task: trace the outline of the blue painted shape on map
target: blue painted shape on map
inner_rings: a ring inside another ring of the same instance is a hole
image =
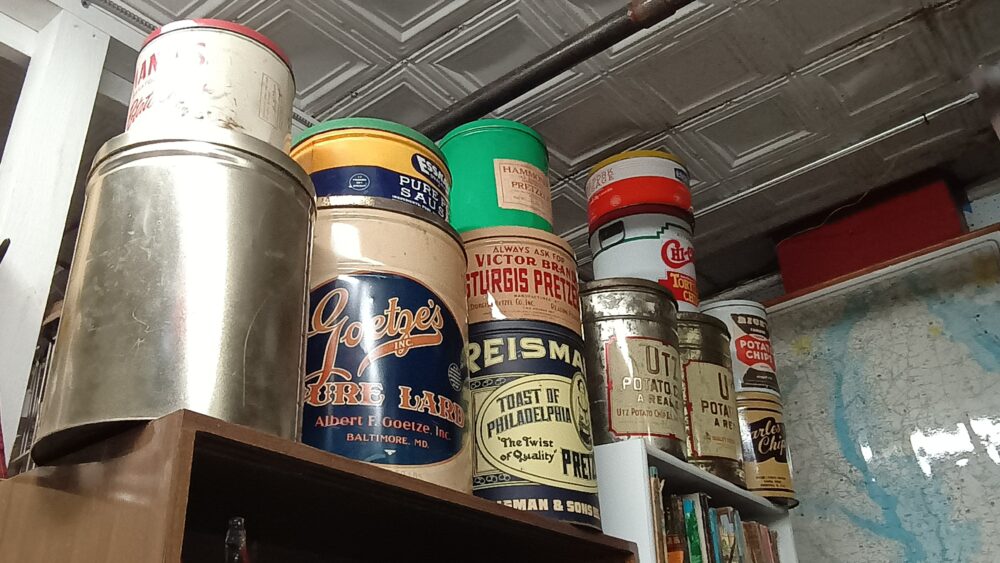
[[[882,522],[869,519],[843,509],[848,519],[857,526],[877,536],[899,543],[902,547],[906,563],[916,563],[927,560],[927,553],[916,535],[904,528],[898,509],[899,499],[879,483],[861,453],[851,426],[843,391],[846,380],[849,374],[853,382],[860,382],[862,378],[859,368],[842,358],[849,354],[850,334],[857,322],[863,319],[869,308],[866,298],[861,297],[848,302],[839,324],[829,329],[827,335],[831,350],[841,350],[843,355],[833,368],[833,418],[836,436],[841,452],[848,464],[855,468],[863,477],[861,485],[866,493],[882,512]],[[866,417],[870,409],[857,409],[856,416]]]
[[[935,295],[936,298],[928,298],[923,300],[930,312],[942,320],[945,334],[954,342],[966,346],[974,360],[987,372],[1000,372],[1000,311],[997,304],[993,305],[992,309],[965,297],[950,296],[945,300]]]

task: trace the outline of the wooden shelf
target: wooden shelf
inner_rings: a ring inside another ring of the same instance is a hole
[[[57,466],[41,467],[0,483],[0,553],[13,561],[182,561],[222,561],[227,518],[244,516],[255,563],[278,561],[315,562],[453,561],[500,562],[514,561],[636,563],[635,544],[500,505],[265,434],[186,411],[180,411],[59,460]]]
[[[648,467],[657,467],[658,476],[666,482],[667,490],[672,494],[705,493],[710,496],[710,505],[717,507],[730,506],[738,510],[744,519],[757,521],[767,525],[778,533],[779,553],[782,563],[797,563],[797,559],[788,511],[764,499],[696,467],[649,446],[640,439],[596,446],[600,501],[604,531],[608,534],[633,541],[637,544],[640,563],[654,563],[655,559],[651,498]]]

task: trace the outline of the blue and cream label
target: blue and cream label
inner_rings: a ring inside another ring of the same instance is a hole
[[[600,528],[600,521],[592,429],[583,358],[576,338],[567,331],[567,339],[543,332],[510,330],[509,335],[477,334],[474,326],[468,350],[476,448],[474,460],[473,490],[476,495],[508,506],[545,514],[558,519]]]
[[[402,466],[434,464],[454,458],[461,450],[466,429],[466,409],[462,394],[467,381],[463,337],[456,320],[436,295],[416,281],[404,277],[381,274],[363,274],[337,277],[314,288],[310,293],[302,442],[350,458],[375,463]]]
[[[417,174],[409,174],[378,166],[345,166],[313,172],[310,176],[314,184],[318,198],[347,195],[360,195],[385,198],[408,203],[437,215],[443,219],[448,219],[448,187],[444,173],[427,158],[414,154],[411,164]]]

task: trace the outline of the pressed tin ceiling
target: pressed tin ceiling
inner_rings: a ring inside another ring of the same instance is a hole
[[[978,64],[1000,61],[1000,0],[720,0],[692,3],[674,17],[565,72],[493,114],[530,124],[546,138],[550,153],[556,230],[576,247],[581,262],[587,262],[584,184],[588,167],[614,152],[634,148],[664,148],[681,156],[690,166],[696,209],[702,209],[970,93],[968,74]],[[376,116],[414,125],[626,4],[626,0],[282,0],[118,0],[156,23],[190,17],[217,17],[235,20],[260,30],[288,51],[296,74],[299,110],[317,120],[350,115]],[[984,138],[988,123],[978,104],[955,107],[927,124],[878,143],[699,217],[696,240],[699,256],[721,255],[769,230],[856,197],[868,189],[953,159]]]

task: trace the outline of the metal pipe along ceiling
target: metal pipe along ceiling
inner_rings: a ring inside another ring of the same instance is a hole
[[[669,17],[694,0],[632,0],[628,7],[597,22],[547,52],[542,54],[473,93],[423,122],[416,128],[433,139],[438,139],[456,126],[478,118],[513,100],[577,64],[584,61],[641,30],[653,26]]]

